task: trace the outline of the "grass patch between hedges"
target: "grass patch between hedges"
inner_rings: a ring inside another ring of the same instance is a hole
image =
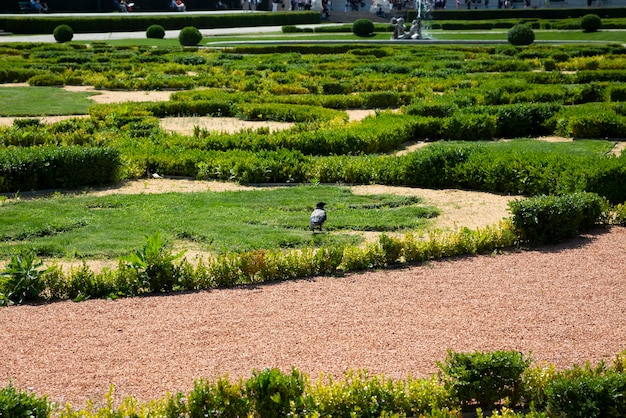
[[[30,87],[6,87],[0,88],[0,116],[15,117],[26,117],[60,115],[70,115],[87,114],[89,106],[95,103],[88,98],[96,93],[86,92],[70,92],[57,87]]]
[[[194,246],[206,251],[235,252],[264,248],[297,248],[311,245],[336,245],[357,244],[360,238],[353,233],[360,231],[394,231],[415,230],[426,226],[428,218],[437,216],[437,209],[422,205],[419,198],[385,195],[360,196],[352,194],[347,188],[327,186],[302,186],[259,191],[114,195],[101,197],[79,196],[53,196],[49,198],[4,203],[0,208],[0,255],[14,254],[21,249],[31,249],[40,255],[91,257],[115,257],[125,254],[142,245],[147,236],[161,230],[182,247]],[[308,217],[317,202],[326,201],[329,219],[326,224],[324,233],[311,233],[308,226]]]

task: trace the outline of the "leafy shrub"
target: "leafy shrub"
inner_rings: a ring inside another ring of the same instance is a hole
[[[566,372],[554,379],[546,388],[547,409],[553,416],[566,416],[570,418],[597,418],[601,417],[610,418],[622,417],[626,408],[626,374],[609,370],[603,373],[581,370],[579,376],[573,376]]]
[[[0,273],[0,295],[3,295],[0,301],[0,305],[7,302],[20,304],[26,301],[31,301],[39,299],[41,293],[44,288],[44,282],[41,277],[55,268],[51,267],[46,269],[40,269],[44,262],[35,259],[35,253],[29,252],[24,254],[20,254],[13,256],[3,272]]]
[[[529,367],[531,360],[522,353],[513,351],[496,351],[488,353],[475,352],[471,353],[456,353],[448,350],[448,356],[445,361],[437,363],[441,371],[440,376],[449,392],[458,399],[465,408],[477,406],[481,408],[492,409],[496,403],[507,398],[515,406],[520,394],[523,373]]]
[[[285,374],[276,368],[267,368],[262,371],[253,370],[253,376],[245,382],[247,395],[254,404],[258,416],[265,417],[292,416],[291,414],[297,415],[305,409],[306,404],[306,400],[303,395],[305,387],[305,377],[295,367],[290,374]]]
[[[162,25],[155,24],[154,25],[150,25],[146,30],[146,37],[149,39],[163,39],[165,35],[165,30]]]
[[[11,382],[10,384],[0,390],[0,417],[14,417],[45,418],[50,415],[50,408],[46,397],[42,398],[30,393],[16,389]]]
[[[141,250],[135,251],[128,256],[123,258],[127,265],[135,271],[138,289],[146,288],[151,292],[166,292],[174,290],[178,283],[178,280],[181,272],[179,267],[173,262],[182,257],[184,253],[173,254],[169,251],[167,242],[163,236],[158,232],[147,237],[146,243]]]
[[[182,28],[179,34],[179,43],[183,46],[195,46],[199,44],[203,37],[200,31],[196,27],[190,26]]]
[[[194,382],[194,386],[188,397],[188,409],[190,418],[194,418],[217,417],[221,416],[230,417],[244,417],[249,416],[250,410],[249,400],[245,396],[245,389],[241,380],[235,383],[230,382],[227,377],[220,377],[214,384],[204,379],[199,379]]]
[[[601,18],[596,14],[587,14],[582,17],[580,25],[584,32],[596,32],[601,28],[602,24]]]
[[[74,33],[72,28],[67,25],[63,24],[56,27],[53,32],[53,36],[58,43],[63,43],[71,41],[73,37]]]
[[[581,192],[557,196],[540,196],[523,200],[516,200],[509,203],[509,208],[513,215],[512,221],[522,240],[532,245],[537,245],[557,243],[572,237],[578,233],[594,226],[601,221],[607,210],[607,205],[603,198],[593,193]]]
[[[20,190],[34,190],[78,187],[85,185],[101,185],[114,183],[118,180],[121,164],[119,151],[112,148],[94,148],[75,146],[56,147],[51,146],[32,148],[10,148],[0,151],[0,192],[14,192]]]
[[[42,74],[35,75],[28,79],[27,83],[32,86],[64,86],[64,81],[61,75],[54,73],[46,73]]]
[[[516,25],[508,31],[507,37],[507,41],[513,45],[520,46],[529,45],[533,43],[535,39],[535,35],[533,30],[528,25],[523,24]]]
[[[375,29],[374,25],[372,21],[368,19],[358,19],[353,22],[352,32],[357,36],[362,37],[369,37],[373,34]]]

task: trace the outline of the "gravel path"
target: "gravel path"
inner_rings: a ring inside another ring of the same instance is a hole
[[[464,257],[401,269],[356,274],[338,278],[320,278],[205,292],[106,301],[62,302],[36,306],[17,306],[0,309],[0,381],[45,394],[53,401],[68,401],[78,408],[89,398],[99,402],[111,383],[115,384],[118,397],[133,395],[143,401],[162,397],[166,392],[189,391],[195,378],[249,377],[252,370],[274,365],[288,372],[293,365],[315,379],[321,372],[339,376],[349,368],[362,368],[394,378],[426,376],[437,371],[435,361],[445,359],[447,349],[462,351],[509,349],[530,352],[537,363],[550,362],[561,368],[588,361],[612,360],[626,345],[626,228],[616,227],[585,236],[566,245],[510,254]]]

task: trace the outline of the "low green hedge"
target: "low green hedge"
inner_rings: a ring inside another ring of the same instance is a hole
[[[94,418],[106,416],[130,416],[141,418],[157,416],[168,418],[219,416],[237,417],[254,416],[264,417],[295,416],[306,418],[327,416],[346,417],[356,416],[401,418],[420,416],[451,418],[467,414],[484,417],[539,418],[549,416],[621,418],[626,407],[626,375],[623,369],[624,353],[618,354],[612,366],[574,366],[556,373],[552,365],[530,367],[531,358],[514,351],[475,352],[469,353],[448,351],[448,358],[439,363],[440,373],[424,378],[389,379],[383,375],[372,375],[366,370],[348,370],[338,379],[319,377],[316,381],[292,366],[289,372],[273,367],[252,371],[250,378],[231,381],[227,375],[212,381],[202,378],[195,380],[189,393],[169,394],[144,404],[131,396],[113,405],[114,385],[104,395],[107,401],[101,406],[75,410],[69,405],[54,405],[45,397],[17,389],[11,384],[0,390],[0,413],[8,417],[30,416],[45,418],[61,412],[65,418]],[[500,403],[507,401],[504,409]]]
[[[144,15],[140,13],[120,14],[103,14],[88,16],[77,15],[73,16],[42,16],[24,15],[20,16],[0,15],[0,26],[6,31],[18,34],[51,34],[57,25],[64,24],[69,26],[77,33],[144,31],[152,25],[160,25],[166,30],[179,30],[187,26],[193,26],[199,28],[220,28],[314,24],[320,22],[320,14],[316,12],[251,13],[247,14],[238,13],[226,14],[197,14],[190,13],[175,13],[159,15]]]
[[[601,223],[607,211],[608,207],[605,200],[596,194],[582,192],[557,196],[540,196],[522,200],[517,200],[510,202],[509,206],[513,215],[512,222],[523,242],[536,246],[561,242],[572,237]]]
[[[121,165],[120,155],[118,151],[112,148],[95,148],[75,146],[61,147],[47,146],[35,148],[8,148],[0,151],[0,192],[10,192],[62,188],[74,188],[89,185],[99,185],[112,184],[119,180],[119,172]]]

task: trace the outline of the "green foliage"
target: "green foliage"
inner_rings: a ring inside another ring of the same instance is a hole
[[[614,207],[613,222],[614,224],[622,226],[626,226],[626,204],[618,204]]]
[[[535,36],[534,32],[531,27],[525,24],[517,24],[508,31],[507,35],[507,39],[510,44],[517,46],[523,46],[532,44],[535,40]]]
[[[183,257],[184,253],[172,254],[168,247],[168,241],[158,232],[147,237],[145,245],[141,250],[137,250],[122,259],[135,272],[136,276],[131,278],[131,287],[146,288],[151,292],[168,292],[173,290],[177,287],[181,271],[180,267],[173,262]]]
[[[457,353],[449,350],[447,358],[442,362],[437,362],[441,371],[440,376],[446,388],[460,401],[464,408],[477,407],[488,409],[493,409],[496,403],[508,398],[511,405],[516,405],[519,398],[523,374],[530,364],[531,360],[522,353],[513,351],[496,351],[488,353],[475,352],[471,353]]]
[[[200,31],[195,27],[191,26],[187,26],[180,30],[179,37],[178,36],[179,41],[182,46],[195,46],[199,44],[203,37]]]
[[[626,409],[626,375],[623,371],[605,370],[601,367],[596,369],[585,367],[563,372],[556,376],[545,389],[547,410],[555,416],[565,416],[575,418],[597,418],[601,417],[612,418],[621,417]]]
[[[67,188],[89,185],[101,185],[114,183],[118,178],[121,164],[119,152],[111,148],[92,148],[75,146],[61,147],[48,146],[35,148],[11,148],[0,150],[0,192],[12,192],[20,190]]]
[[[275,368],[267,368],[261,371],[254,370],[251,378],[247,380],[245,384],[246,394],[253,404],[257,414],[261,417],[296,416],[304,411],[306,407],[307,401],[304,395],[306,381],[304,375],[294,368],[292,370],[290,374],[286,374]]]
[[[374,25],[372,21],[368,19],[357,19],[353,22],[352,31],[356,36],[363,37],[369,37],[373,34],[375,29]]]
[[[367,370],[349,370],[343,373],[342,380],[336,381],[329,376],[326,381],[320,377],[308,391],[314,404],[312,409],[322,416],[329,416],[348,417],[352,416],[371,417],[390,416],[386,414],[399,414],[399,416],[421,416],[453,406],[449,394],[434,378],[428,379],[415,379],[409,378],[405,381],[394,381],[383,376],[371,376]]]
[[[600,223],[607,212],[607,205],[605,200],[596,194],[580,192],[558,196],[541,196],[523,200],[516,200],[509,203],[509,207],[513,215],[512,221],[522,240],[532,245],[540,245],[560,242],[571,237]]]
[[[45,74],[38,74],[31,77],[26,82],[31,86],[62,86],[65,84],[62,76],[58,74],[52,73]]]
[[[55,39],[58,43],[63,43],[71,41],[73,37],[74,33],[73,29],[69,25],[63,24],[54,28],[53,35]]]
[[[46,418],[50,415],[51,409],[46,397],[39,397],[32,393],[16,389],[10,381],[9,385],[0,389],[0,416],[10,418]]]
[[[45,287],[42,276],[54,270],[55,267],[49,267],[45,269],[41,269],[43,262],[35,259],[35,256],[31,251],[23,254],[14,255],[6,266],[5,270],[0,273],[0,306],[4,304],[15,303],[20,304],[24,302],[38,300],[41,296],[41,294]]]
[[[204,379],[199,379],[194,382],[194,387],[188,397],[188,402],[189,418],[220,417],[246,417],[252,412],[249,398],[245,394],[245,387],[241,379],[237,382],[233,383],[226,377],[221,377],[214,383]]]
[[[165,36],[165,30],[162,25],[155,24],[154,25],[150,25],[146,30],[146,37],[150,39],[163,39]]]
[[[582,17],[580,24],[581,29],[585,32],[595,32],[600,29],[602,25],[602,21],[600,17],[596,14],[587,14]]]

